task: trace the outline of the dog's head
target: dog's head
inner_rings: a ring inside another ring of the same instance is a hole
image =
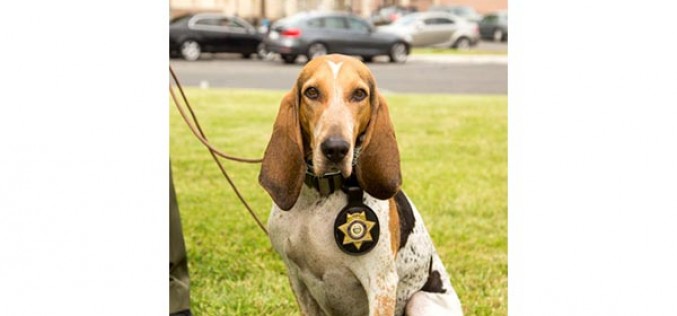
[[[339,171],[345,179],[355,172],[360,185],[366,192],[379,199],[388,199],[398,192],[401,183],[399,153],[385,100],[377,91],[372,73],[362,62],[354,58],[340,55],[326,55],[312,60],[304,67],[291,91],[282,100],[271,138],[264,155],[259,181],[280,208],[284,210],[290,210],[298,198],[308,165],[317,176]]]

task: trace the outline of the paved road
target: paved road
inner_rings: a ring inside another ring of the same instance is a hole
[[[508,46],[507,42],[496,42],[485,40],[481,40],[474,49],[482,51],[491,51],[507,53],[508,51]]]
[[[375,62],[368,64],[376,78],[381,90],[394,92],[437,93],[482,94],[507,94],[507,63],[485,63],[441,62],[433,60],[418,59],[412,56],[405,64],[392,64],[383,59],[375,59]],[[188,62],[176,58],[170,61],[183,85],[194,86],[207,85],[211,87],[255,88],[289,90],[303,65],[302,59],[293,65],[287,65],[278,60],[269,61],[241,59],[239,55],[220,54],[212,56],[204,56],[200,61]]]

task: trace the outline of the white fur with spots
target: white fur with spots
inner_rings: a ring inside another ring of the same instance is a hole
[[[393,237],[388,229],[389,217],[389,202],[376,199],[365,193],[365,203],[376,213],[381,229],[378,243],[369,253],[359,256],[348,255],[340,250],[334,240],[334,222],[338,213],[347,205],[347,196],[340,190],[326,197],[321,197],[318,192],[304,185],[298,200],[291,210],[283,211],[274,205],[268,223],[269,235],[274,249],[279,253],[287,267],[289,278],[303,315],[349,316],[354,315],[383,315],[386,310],[397,316],[403,315],[406,307],[408,316],[429,315],[462,315],[461,305],[434,247],[418,211],[410,201],[415,220],[415,226],[406,243],[396,255],[392,252],[391,241]],[[434,272],[439,270],[445,293],[429,293],[420,291],[428,277],[431,257]],[[443,314],[427,314],[435,311]]]

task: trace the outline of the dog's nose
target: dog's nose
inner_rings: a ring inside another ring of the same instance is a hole
[[[321,149],[326,158],[335,163],[337,163],[343,160],[348,152],[350,146],[348,142],[339,138],[331,137],[321,143]]]

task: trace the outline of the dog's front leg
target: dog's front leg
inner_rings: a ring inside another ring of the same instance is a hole
[[[317,303],[308,290],[305,284],[298,278],[298,272],[294,269],[288,269],[289,280],[297,302],[299,306],[302,316],[323,316],[325,315]]]
[[[396,308],[396,299],[398,279],[397,273],[394,262],[387,264],[387,269],[382,269],[383,267],[378,267],[379,271],[373,274],[370,274],[367,279],[363,281],[363,285],[367,294],[369,303],[369,316],[393,316]]]

